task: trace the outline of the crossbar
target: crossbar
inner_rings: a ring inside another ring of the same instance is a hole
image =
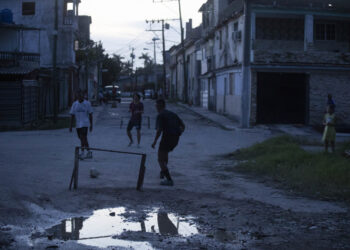
[[[128,152],[122,151],[104,149],[92,148],[79,147],[75,147],[75,157],[74,166],[71,179],[70,181],[69,190],[71,190],[73,185],[75,191],[78,187],[79,166],[79,150],[82,149],[86,149],[94,151],[106,152],[124,154],[141,156],[141,160],[138,179],[137,184],[136,190],[141,191],[143,184],[146,167],[145,166],[146,159],[147,155],[143,153]]]

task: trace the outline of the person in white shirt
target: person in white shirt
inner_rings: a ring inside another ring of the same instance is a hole
[[[71,108],[70,113],[71,115],[70,132],[72,132],[73,121],[75,117],[77,134],[81,142],[82,151],[80,155],[79,156],[80,159],[92,158],[92,153],[89,149],[89,145],[87,137],[88,131],[88,127],[90,127],[90,132],[92,132],[93,128],[93,111],[90,102],[86,100],[84,100],[84,96],[81,92],[77,94],[78,96],[78,100],[74,102]],[[84,151],[85,147],[87,149],[87,153],[85,156]]]

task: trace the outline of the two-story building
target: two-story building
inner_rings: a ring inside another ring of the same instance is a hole
[[[9,9],[13,14],[13,24],[20,26],[36,28],[35,29],[40,31],[29,37],[21,39],[24,44],[27,53],[29,47],[29,52],[35,48],[40,56],[40,70],[37,78],[39,89],[40,104],[41,102],[39,113],[43,116],[50,116],[55,112],[67,109],[74,99],[74,93],[79,87],[75,52],[74,50],[77,38],[78,24],[78,7],[81,0],[59,0],[55,1],[37,0],[2,0],[0,3],[0,9]],[[0,43],[0,52],[4,48]],[[12,52],[16,52],[16,48],[12,48]],[[7,40],[10,38],[0,39]]]
[[[341,0],[328,1],[324,0],[209,0],[199,9],[202,14],[202,35],[199,40],[201,48],[198,56],[201,60],[200,87],[200,105],[211,110],[230,116],[240,121],[243,126],[258,124],[284,123],[295,124],[320,125],[326,108],[327,95],[332,94],[335,100],[338,119],[338,124],[345,127],[350,125],[350,103],[348,99],[350,92],[350,2]]]

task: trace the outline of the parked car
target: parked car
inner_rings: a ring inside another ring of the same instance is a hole
[[[150,89],[148,89],[144,91],[144,98],[147,99],[152,99],[154,95],[154,90]]]

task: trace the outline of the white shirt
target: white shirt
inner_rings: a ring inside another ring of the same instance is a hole
[[[84,102],[75,101],[72,106],[70,112],[70,114],[75,116],[76,122],[76,128],[90,127],[89,115],[90,114],[94,113],[93,112],[90,102],[86,100],[82,101]]]

